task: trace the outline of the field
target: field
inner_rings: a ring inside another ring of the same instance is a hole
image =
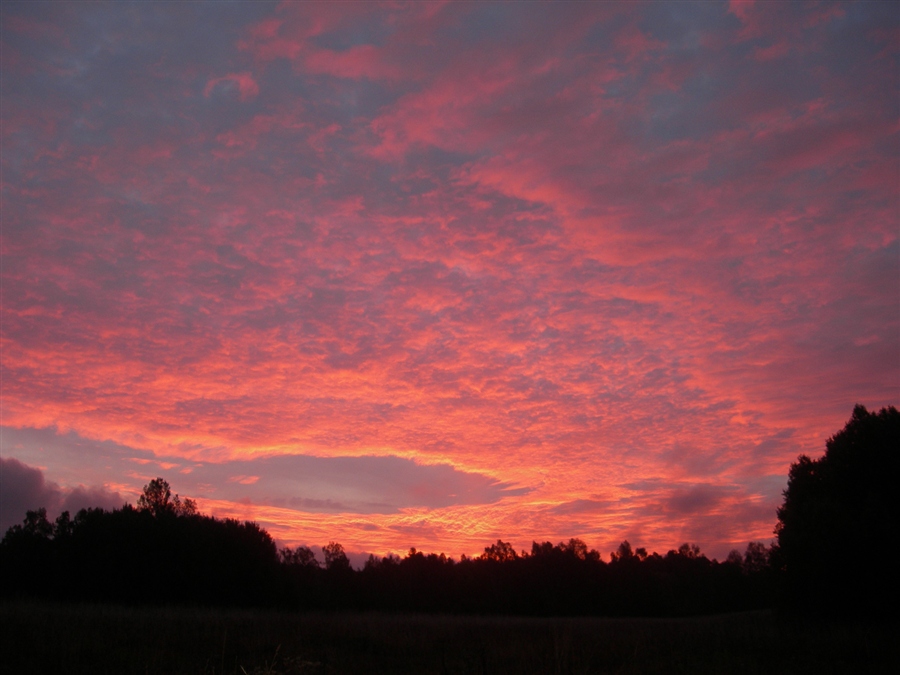
[[[354,673],[574,673],[900,673],[900,652],[894,642],[898,625],[871,625],[804,621],[777,618],[767,611],[685,619],[530,618],[399,615],[351,613],[298,614],[282,612],[170,608],[133,608],[19,603],[0,605],[0,669],[7,673],[163,674],[176,673],[215,675]]]

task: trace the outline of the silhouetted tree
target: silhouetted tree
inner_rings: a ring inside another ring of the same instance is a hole
[[[742,563],[742,569],[747,574],[761,573],[767,570],[769,566],[769,550],[763,542],[749,542],[745,551]]]
[[[351,570],[350,562],[344,551],[343,546],[336,542],[329,542],[323,549],[323,554],[325,561],[325,566],[327,570]]]
[[[484,560],[490,560],[498,562],[505,562],[515,560],[518,556],[513,546],[509,543],[498,539],[496,543],[488,547],[485,547],[484,551],[480,558]]]
[[[63,511],[57,518],[53,527],[53,536],[55,540],[59,541],[71,537],[74,531],[74,523],[71,518],[69,511]]]
[[[21,525],[17,524],[9,528],[4,538],[4,542],[7,538],[12,542],[31,542],[26,545],[34,546],[38,542],[42,542],[49,541],[55,531],[53,525],[49,522],[45,508],[38,508],[40,509],[27,511],[24,519]]]
[[[138,510],[128,505],[116,510],[82,509],[73,518],[65,511],[51,525],[43,508],[26,514],[23,524],[12,527],[0,543],[0,595],[9,596],[44,597],[59,600],[137,603],[197,603],[217,605],[265,605],[280,601],[284,595],[276,546],[267,532],[254,523],[217,519],[197,514],[192,501],[173,498],[167,483],[159,478],[146,487]]]
[[[691,559],[698,558],[701,556],[700,548],[696,544],[684,543],[679,547],[677,552],[680,556]]]
[[[307,568],[319,568],[319,562],[316,558],[314,552],[308,547],[304,546],[300,546],[295,549],[287,547],[282,548],[279,553],[282,563],[286,565]]]
[[[532,558],[544,557],[548,557],[552,555],[555,547],[550,541],[539,543],[533,540],[531,555]]]
[[[616,551],[610,553],[611,560],[613,563],[620,562],[625,562],[629,561],[635,557],[631,544],[626,540],[621,543]]]
[[[578,538],[571,538],[564,544],[560,543],[560,548],[570,555],[580,560],[592,560],[596,561],[600,558],[599,553],[593,550],[589,550],[585,542]]]
[[[778,510],[777,538],[778,552],[773,556],[783,569],[785,586],[782,598],[790,607],[821,612],[884,613],[895,610],[898,597],[897,577],[892,555],[846,555],[847,544],[879,547],[897,539],[900,509],[896,494],[900,461],[900,414],[893,406],[872,414],[858,404],[846,426],[827,441],[825,455],[815,461],[802,454],[791,466],[783,504]]]
[[[197,514],[196,502],[188,498],[182,501],[178,495],[172,496],[169,484],[163,479],[158,477],[145,486],[137,504],[138,509],[148,511],[157,517],[164,515],[188,516]]]
[[[622,541],[609,564],[577,537],[557,544],[533,542],[530,553],[517,554],[512,545],[499,539],[476,558],[461,557],[459,563],[441,553],[426,554],[411,548],[405,558],[370,556],[362,570],[354,570],[341,544],[331,541],[323,548],[324,570],[309,547],[277,549],[269,534],[255,523],[199,515],[190,499],[182,501],[159,477],[146,486],[136,509],[129,505],[110,511],[83,508],[72,519],[66,511],[51,524],[44,509],[28,512],[22,524],[11,527],[0,543],[0,596],[135,604],[272,605],[300,608],[355,609],[543,615],[686,615],[763,607],[769,596],[765,545],[751,542],[744,557],[735,551],[726,564],[708,560],[695,545],[686,544],[663,557]]]

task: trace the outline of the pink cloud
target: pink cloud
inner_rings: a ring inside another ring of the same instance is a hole
[[[753,54],[754,58],[760,61],[768,61],[784,57],[788,52],[790,48],[788,41],[782,41],[763,48],[759,47],[755,48]]]
[[[224,84],[227,87],[236,86],[239,94],[240,100],[245,101],[255,97],[259,94],[259,88],[257,83],[250,73],[245,72],[243,73],[234,73],[209,80],[204,89],[204,96],[209,98],[215,89],[219,86]]]
[[[237,476],[233,476],[228,479],[231,482],[235,482],[244,485],[251,485],[259,481],[259,476],[251,476],[239,475]]]

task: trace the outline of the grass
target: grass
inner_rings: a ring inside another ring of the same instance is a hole
[[[0,668],[5,673],[116,674],[278,675],[340,673],[443,674],[466,673],[766,673],[900,673],[900,653],[894,644],[897,626],[787,620],[762,612],[682,619],[540,618],[397,615],[369,613],[301,613],[175,608],[134,608],[23,603],[0,604]]]

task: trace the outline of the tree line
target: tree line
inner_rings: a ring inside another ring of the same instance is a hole
[[[254,523],[204,516],[189,508],[161,508],[158,502],[113,510],[83,509],[72,520],[66,512],[51,523],[43,509],[29,512],[23,524],[10,529],[0,544],[4,597],[32,597],[69,601],[237,606],[268,606],[311,609],[341,609],[535,615],[680,615],[765,607],[770,601],[771,582],[767,563],[769,551],[762,543],[751,543],[743,555],[735,551],[723,564],[707,558],[695,547],[687,544],[662,556],[623,542],[606,563],[579,538],[556,544],[534,542],[530,551],[518,551],[500,539],[478,556],[456,558],[410,549],[406,556],[370,556],[361,570],[353,570],[341,544],[332,541],[322,547],[323,561],[308,547],[278,549],[268,533]],[[162,479],[155,479],[147,488],[168,487]]]
[[[254,523],[200,515],[193,501],[176,496],[162,477],[148,483],[136,505],[112,510],[84,509],[71,518],[67,511],[50,523],[45,510],[29,511],[23,523],[9,529],[0,544],[0,591],[3,597],[29,597],[68,601],[467,613],[537,615],[680,616],[781,606],[790,609],[878,614],[897,600],[897,580],[887,556],[837,555],[848,542],[889,542],[898,533],[897,500],[890,497],[900,437],[900,414],[892,407],[873,414],[858,405],[846,427],[828,441],[825,456],[815,461],[803,456],[791,467],[783,506],[777,512],[776,543],[750,542],[744,552],[732,551],[724,562],[705,557],[695,545],[686,544],[661,556],[623,542],[607,561],[578,538],[559,543],[533,542],[530,550],[518,551],[500,539],[478,556],[455,558],[410,549],[406,556],[370,556],[362,569],[353,570],[341,544],[333,541],[322,547],[323,561],[308,547],[278,549],[269,534]]]

